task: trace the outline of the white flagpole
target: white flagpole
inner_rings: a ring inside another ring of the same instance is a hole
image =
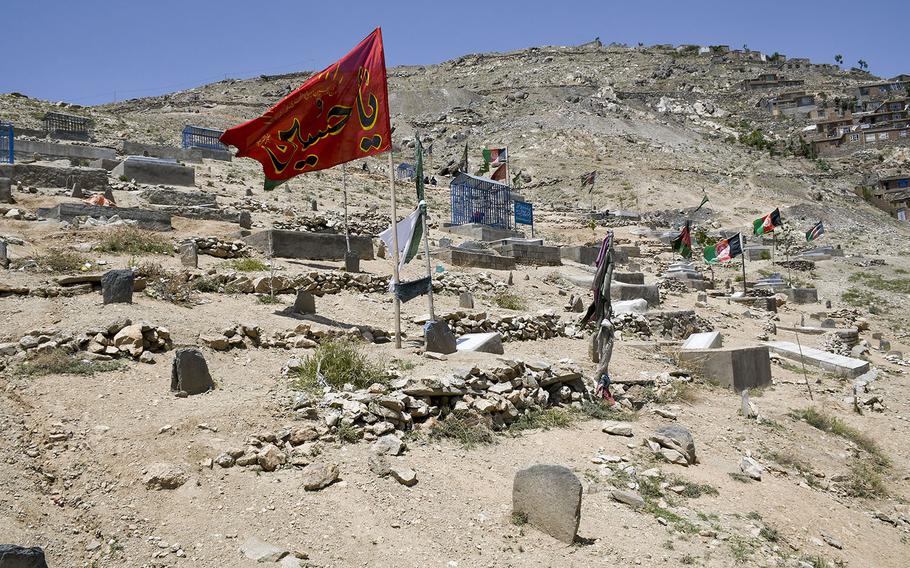
[[[344,211],[345,236],[346,242],[346,249],[349,254],[351,251],[349,236],[348,215],[348,200],[347,185],[346,162],[342,164],[343,180]]]
[[[426,188],[424,183],[424,193],[423,200],[425,204],[421,217],[422,222],[424,253],[426,260],[427,277],[430,279],[428,293],[428,302],[430,321],[435,321],[435,316],[432,283],[432,277],[433,277],[428,235],[428,225],[427,221],[428,211],[428,205],[426,205]],[[421,162],[423,158],[423,150],[418,138],[418,147],[421,153]],[[422,184],[423,180],[419,178],[418,183]]]
[[[400,349],[402,345],[401,335],[400,301],[397,295],[397,287],[400,281],[399,276],[399,246],[397,230],[397,208],[392,145],[390,139],[389,160],[389,174],[391,197],[391,217],[392,247],[393,273],[392,277],[393,287],[393,294],[395,321],[395,348]]]

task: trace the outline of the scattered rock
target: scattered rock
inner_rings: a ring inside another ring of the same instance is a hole
[[[755,480],[761,481],[764,469],[757,461],[750,457],[744,456],[740,463],[740,469],[742,473]]]
[[[604,432],[611,435],[618,436],[632,437],[633,435],[632,425],[624,422],[615,422],[609,421],[604,423],[602,430]]]
[[[167,463],[155,463],[148,467],[142,481],[146,487],[150,489],[164,490],[175,489],[183,485],[188,479],[187,473],[179,466]]]
[[[249,559],[261,563],[278,562],[289,554],[288,550],[276,546],[265,542],[255,537],[251,537],[244,542],[240,547],[241,553]]]
[[[417,484],[417,475],[415,471],[409,468],[396,465],[390,468],[390,473],[393,478],[403,485],[410,487]]]
[[[301,472],[302,484],[303,489],[307,491],[316,491],[324,488],[330,485],[339,479],[339,475],[338,466],[333,463],[311,463],[304,468]]]
[[[572,544],[576,536],[580,520],[582,488],[580,480],[565,466],[537,464],[518,471],[515,476],[513,484],[513,513],[524,515],[532,526],[567,544]]]
[[[643,508],[646,504],[643,498],[637,493],[631,491],[617,490],[613,490],[611,493],[611,498],[617,501],[625,504],[635,509]]]
[[[214,383],[202,353],[196,348],[182,348],[175,351],[172,368],[171,391],[184,391],[190,395],[201,394],[214,388]]]

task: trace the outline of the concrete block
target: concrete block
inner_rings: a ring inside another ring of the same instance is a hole
[[[210,159],[224,161],[232,161],[231,151],[196,147],[187,149],[169,146],[145,144],[129,141],[124,141],[122,147],[122,154],[182,161],[183,162],[202,163],[203,159]]]
[[[456,234],[475,240],[490,242],[511,237],[523,238],[525,236],[523,232],[493,227],[481,224],[471,224],[455,225],[445,224],[440,230]]]
[[[344,260],[347,250],[344,234],[317,233],[269,229],[244,238],[245,242],[264,253],[275,257],[320,260]],[[361,260],[372,260],[374,256],[372,238],[365,236],[350,236],[351,251],[357,252]]]
[[[689,336],[684,342],[681,348],[684,350],[703,349],[713,349],[722,347],[722,337],[720,333],[721,332],[714,331],[708,332],[695,333]]]
[[[30,140],[16,138],[15,143],[15,154],[25,157],[32,157],[36,155],[54,158],[69,158],[81,160],[99,160],[104,159],[113,160],[117,157],[114,149],[94,146],[56,143],[43,140]]]
[[[164,188],[151,188],[140,191],[139,196],[150,204],[157,205],[180,206],[184,207],[189,206],[206,206],[211,207],[216,205],[216,195],[199,191],[192,191]]]
[[[75,167],[61,167],[48,165],[16,163],[18,164],[0,164],[0,178],[10,178],[12,182],[30,186],[52,188],[72,188],[73,183],[77,183],[82,190],[99,191],[105,191],[108,187],[108,172],[102,169]]]
[[[142,183],[184,186],[195,186],[195,169],[191,167],[182,165],[175,162],[154,158],[138,156],[129,156],[120,164],[112,170],[112,175],[116,177],[124,176],[128,179]]]
[[[594,266],[599,251],[599,247],[585,246],[564,246],[560,248],[560,255],[562,259],[571,261],[590,266]]]
[[[566,544],[572,544],[576,537],[580,519],[582,488],[581,483],[572,471],[563,466],[538,464],[516,472],[513,484],[513,514],[523,515],[532,526]]]
[[[658,305],[660,301],[660,294],[657,285],[646,285],[624,284],[620,282],[615,282],[611,284],[611,299],[615,301],[618,300],[626,300],[643,299],[647,301],[649,305],[654,306]]]
[[[429,352],[448,354],[453,353],[457,351],[457,341],[453,333],[444,319],[427,322],[424,327],[425,341],[425,350]]]
[[[779,291],[786,295],[791,302],[797,304],[818,303],[818,292],[816,288],[784,288]]]
[[[509,256],[514,257],[516,262],[524,264],[533,265],[553,266],[562,264],[559,247],[539,245],[527,243],[508,241],[492,247],[503,256]]]
[[[0,203],[11,204],[15,202],[12,195],[12,186],[11,179],[6,177],[0,177]]]
[[[771,384],[771,370],[768,346],[759,346],[719,349],[696,349],[680,351],[678,355],[680,360],[695,368],[700,373],[724,386],[731,387],[737,392],[747,389],[762,387]]]
[[[807,365],[818,367],[840,376],[851,378],[856,377],[868,371],[870,367],[869,362],[805,346],[801,348],[797,343],[779,341],[767,343],[768,349],[779,356],[799,362],[803,362]]]
[[[613,301],[612,304],[613,311],[616,315],[627,313],[643,314],[647,312],[648,308],[648,302],[644,299],[633,299],[635,300]]]
[[[515,258],[510,256],[502,256],[493,254],[471,251],[464,249],[453,248],[442,251],[437,255],[440,259],[452,265],[457,266],[481,268],[491,270],[514,270],[516,263]]]
[[[108,218],[116,214],[123,219],[137,220],[140,228],[159,231],[168,231],[172,229],[171,220],[171,215],[166,213],[136,208],[106,207],[89,205],[81,203],[62,203],[52,208],[41,208],[37,209],[37,216],[62,221],[72,222],[76,217],[83,216],[98,218]]]
[[[643,273],[639,272],[613,272],[612,277],[613,282],[616,282],[625,284],[644,285],[645,282]]]
[[[120,164],[122,160],[114,158],[101,158],[90,161],[90,167],[94,168],[103,169],[110,172],[111,171]]]
[[[479,352],[499,354],[504,354],[501,334],[498,332],[490,332],[488,333],[473,333],[465,334],[457,339],[457,351],[475,352]]]

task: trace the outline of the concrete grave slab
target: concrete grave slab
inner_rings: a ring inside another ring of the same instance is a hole
[[[639,314],[643,314],[647,312],[648,308],[648,304],[647,300],[641,299],[635,299],[633,300],[627,300],[613,301],[612,304],[614,314],[634,313]]]
[[[191,167],[182,165],[177,162],[163,159],[139,156],[129,156],[111,171],[113,177],[124,177],[130,180],[134,180],[140,183],[185,186],[195,186],[195,169]]]
[[[768,346],[759,346],[719,349],[700,349],[680,350],[679,355],[680,361],[694,367],[705,376],[718,382],[723,386],[732,387],[737,393],[745,389],[764,387],[771,383],[771,370]]]
[[[818,367],[837,375],[852,378],[860,375],[868,371],[870,367],[869,362],[836,354],[805,346],[801,347],[795,343],[779,341],[767,343],[768,349],[779,356],[796,361],[801,361],[808,365]]]
[[[721,332],[714,331],[708,332],[695,333],[689,336],[684,342],[682,346],[682,350],[705,349],[713,349],[722,347],[722,337],[720,333]]]
[[[626,300],[643,299],[647,301],[650,306],[657,306],[660,302],[660,293],[657,285],[647,285],[625,284],[618,282],[611,283],[611,299],[616,300]]]
[[[245,242],[264,253],[275,257],[318,260],[344,260],[347,250],[344,234],[318,233],[269,229],[256,233],[244,238]],[[372,238],[365,236],[350,236],[351,251],[358,253],[361,260],[372,260],[374,256]]]
[[[509,256],[503,256],[494,254],[477,252],[456,248],[451,248],[438,253],[438,258],[445,262],[455,266],[482,268],[490,270],[514,270],[516,265],[516,258]]]
[[[465,334],[457,339],[457,350],[468,352],[479,352],[499,354],[504,354],[504,349],[502,343],[502,335],[498,332],[490,332],[488,333],[473,333]]]
[[[818,303],[818,292],[816,288],[785,288],[779,291],[788,297],[791,302],[797,304]]]
[[[76,217],[109,218],[116,215],[122,219],[137,220],[139,228],[158,231],[172,231],[171,215],[166,213],[136,208],[108,207],[97,206],[80,203],[62,203],[52,208],[40,208],[36,211],[38,216],[50,219],[57,219],[61,221],[72,222]]]

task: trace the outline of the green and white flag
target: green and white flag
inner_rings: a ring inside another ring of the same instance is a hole
[[[705,194],[702,199],[700,205],[692,212],[694,213],[699,211],[709,200],[707,195]]]
[[[399,249],[399,269],[403,268],[405,264],[416,256],[419,248],[423,230],[423,224],[421,221],[422,212],[426,206],[425,202],[421,201],[419,206],[409,215],[397,223],[397,237]],[[393,249],[392,231],[391,227],[380,233],[379,237],[385,244],[388,250]]]

